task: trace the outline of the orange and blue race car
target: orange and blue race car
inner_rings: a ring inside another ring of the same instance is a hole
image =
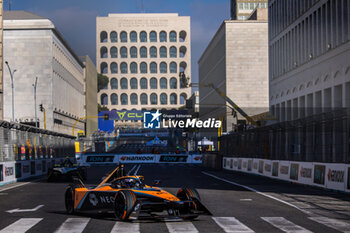
[[[100,184],[95,187],[91,187],[87,188],[80,180],[76,180],[77,184],[68,186],[65,195],[65,203],[66,209],[69,214],[84,212],[113,212],[119,220],[128,221],[138,219],[153,219],[160,220],[177,218],[189,220],[196,218],[200,215],[211,215],[210,211],[201,203],[199,194],[194,188],[182,188],[174,195],[158,187],[151,187],[143,183],[143,176],[125,176],[123,165],[119,165],[116,169],[107,176]]]

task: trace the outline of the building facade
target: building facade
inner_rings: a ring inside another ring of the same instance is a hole
[[[98,114],[97,91],[98,90],[97,83],[97,70],[95,66],[89,57],[90,56],[84,56],[79,58],[84,62],[85,69],[84,67],[85,87],[84,91],[85,93],[85,112],[86,118],[85,120],[86,124],[85,129],[85,133],[86,137],[88,137],[98,130],[98,117],[97,119]]]
[[[308,161],[331,162],[345,163],[350,161],[348,145],[349,139],[348,117],[350,104],[350,26],[349,18],[350,6],[350,0],[324,0],[302,1],[289,1],[275,0],[269,2],[269,32],[270,72],[269,77],[270,81],[270,110],[280,122],[294,122],[293,130],[286,131],[290,136],[281,140],[289,140],[293,145],[294,158]],[[288,155],[288,149],[279,147],[276,154],[284,155],[280,151],[285,150]],[[278,137],[287,137],[283,134]]]
[[[78,119],[85,116],[84,75],[84,65],[75,54],[63,38],[50,20],[24,11],[12,11],[8,12],[4,12],[4,31],[3,35],[4,49],[4,61],[7,61],[12,71],[16,70],[13,75],[14,83],[14,118],[15,122],[35,125],[35,108],[36,108],[40,128],[44,128],[44,114],[40,112],[39,105],[42,104],[45,109],[46,115],[46,128],[49,130],[71,135],[73,126]],[[12,122],[12,105],[11,80],[9,71],[5,68],[4,73],[4,119]],[[33,85],[37,76],[37,102],[36,106],[34,104],[34,92]],[[76,126],[76,132],[79,130],[84,130],[84,122],[78,122]]]
[[[255,20],[225,20],[211,41],[199,60],[199,82],[204,85],[212,83],[249,115],[252,116],[268,111],[268,29],[267,22],[264,18]],[[214,117],[214,118],[223,120],[223,132],[228,132],[234,130],[236,124],[237,118],[234,118],[233,112],[229,105],[215,90],[205,87],[199,87],[199,93],[200,101],[199,105],[200,109],[200,118],[205,119]],[[257,9],[263,11],[267,14],[266,9]],[[239,115],[238,114],[238,119],[245,119]]]
[[[2,37],[3,33],[3,0],[0,0],[0,120],[4,119],[3,118],[3,48],[2,44],[3,45],[2,41],[3,41]]]
[[[231,20],[247,20],[254,11],[258,8],[267,8],[268,6],[268,0],[231,0]]]
[[[109,14],[108,17],[97,17],[97,37],[96,58],[98,71],[109,78],[109,85],[98,93],[98,102],[102,105],[107,106],[109,110],[119,110],[170,109],[177,109],[185,104],[185,100],[191,95],[191,88],[184,88],[180,86],[179,72],[185,72],[186,76],[191,77],[191,52],[190,17],[186,16],[178,16],[178,14]]]

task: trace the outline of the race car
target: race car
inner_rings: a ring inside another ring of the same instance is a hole
[[[199,194],[194,188],[182,188],[174,195],[158,187],[147,186],[143,182],[144,176],[125,176],[123,165],[119,165],[116,169],[109,174],[100,184],[95,187],[86,187],[81,180],[76,180],[76,184],[68,186],[65,195],[65,205],[67,213],[72,214],[82,212],[113,212],[118,219],[122,221],[129,221],[139,219],[152,219],[159,220],[172,218],[190,220],[196,218],[200,215],[211,215],[210,211],[201,203]]]
[[[69,159],[70,158],[66,158],[61,164],[55,164],[53,168],[49,168],[48,171],[47,176],[47,180],[48,182],[57,181],[72,181],[74,177],[78,177],[79,179],[84,180],[87,178],[87,168],[82,166],[78,166],[77,164],[73,164]]]

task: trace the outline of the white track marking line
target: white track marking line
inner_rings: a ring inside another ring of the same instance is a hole
[[[245,225],[235,218],[233,217],[212,217],[213,220],[227,233],[254,233],[254,231]]]
[[[306,214],[310,215],[311,213],[308,211],[302,209],[292,204],[280,199],[265,193],[259,191],[255,189],[248,186],[239,184],[235,182],[224,179],[211,174],[206,172],[201,172],[204,174],[214,178],[225,182],[228,183],[244,188],[248,190],[264,196],[277,201],[285,204],[292,207],[297,209]]]
[[[310,219],[326,226],[332,228],[341,232],[348,233],[350,233],[350,224],[346,222],[338,220],[339,219],[335,219],[324,217],[309,217],[309,219]]]
[[[8,233],[21,232],[25,232],[27,231],[43,219],[41,218],[22,218],[12,224],[1,230],[0,233]]]
[[[10,213],[21,212],[34,212],[43,207],[45,205],[39,205],[34,208],[30,209],[20,209],[18,208],[6,211],[6,212]]]
[[[275,227],[285,232],[290,233],[310,233],[312,232],[308,230],[298,225],[297,225],[290,221],[282,217],[261,217],[263,220],[269,223]]]
[[[168,229],[169,233],[198,233],[198,231],[195,227],[191,222],[187,222],[184,221],[180,222],[166,222],[166,225]]]
[[[46,178],[41,178],[39,179],[32,180],[29,182],[22,183],[15,185],[13,185],[13,186],[1,189],[0,188],[0,192],[1,192],[12,189],[23,186],[29,184],[33,182],[44,180]]]
[[[136,176],[141,166],[140,164],[135,171],[134,174],[134,176]]]
[[[139,233],[140,231],[140,225],[139,223],[129,222],[116,222],[112,230],[111,229],[111,233]]]
[[[57,233],[79,233],[83,232],[83,231],[90,220],[90,218],[68,218],[59,228],[56,232]]]
[[[127,174],[129,176],[133,170],[134,170],[137,165],[134,165],[129,171]]]

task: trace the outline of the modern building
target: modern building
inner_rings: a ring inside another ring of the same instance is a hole
[[[79,58],[83,61],[85,67],[84,69],[85,85],[84,89],[85,95],[85,110],[86,120],[85,118],[86,125],[85,130],[86,130],[85,134],[87,138],[88,137],[98,130],[98,117],[97,119],[98,114],[97,91],[98,91],[97,82],[97,76],[98,74],[95,66],[89,57],[90,56],[84,56]]]
[[[13,73],[14,87],[14,121],[16,122],[35,125],[35,109],[36,107],[39,124],[41,129],[45,127],[44,116],[43,112],[40,112],[39,105],[42,104],[45,109],[46,115],[46,129],[53,131],[71,135],[73,126],[78,119],[85,116],[84,75],[84,65],[66,42],[50,20],[28,12],[22,11],[10,11],[4,13],[4,31],[3,36],[4,52],[3,60],[7,62]],[[12,121],[12,107],[11,80],[9,70],[5,68],[4,73],[4,119],[8,121]],[[38,80],[37,83],[36,106],[34,104],[34,90],[33,85],[37,76]],[[84,122],[78,122],[76,126],[76,132],[80,130],[84,130]]]
[[[334,162],[350,162],[348,148],[348,135],[349,131],[347,119],[349,112],[336,110],[347,110],[350,106],[350,0],[338,1],[327,0],[297,1],[271,0],[269,4],[269,56],[270,107],[271,111],[281,122],[290,121],[296,122],[294,128],[304,129],[294,141],[298,149],[295,153],[307,161]]]
[[[191,95],[191,88],[184,88],[180,86],[179,72],[185,72],[186,76],[191,77],[191,50],[190,17],[186,16],[180,16],[175,13],[168,13],[166,14],[109,14],[108,17],[97,17],[97,31],[96,58],[98,71],[109,78],[109,85],[98,93],[98,100],[101,105],[107,106],[109,110],[114,110],[173,109],[177,109],[185,104],[185,100]]]
[[[3,15],[3,0],[0,0],[0,62],[1,60],[0,65],[0,120],[4,119],[3,118],[3,60],[2,62],[3,54],[3,45],[2,41],[3,29],[3,25],[2,21]]]
[[[225,20],[220,27],[198,61],[199,67],[199,83],[203,85],[212,84],[227,96],[249,115],[252,116],[268,111],[268,27],[266,19],[267,9],[257,9],[257,20]],[[214,89],[206,87],[199,87],[199,96],[200,118],[204,120],[210,118],[223,119],[223,132],[230,132],[236,128],[237,120],[234,116],[233,110],[229,106],[225,99],[220,96]],[[246,120],[238,114],[238,119]]]
[[[268,6],[268,0],[231,0],[231,20],[247,20],[254,11],[258,8],[267,8]]]

